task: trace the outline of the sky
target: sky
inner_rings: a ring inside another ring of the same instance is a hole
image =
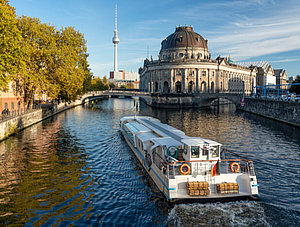
[[[162,40],[175,31],[176,26],[183,25],[192,25],[195,31],[208,41],[208,47],[213,59],[220,55],[225,57],[230,54],[233,62],[268,61],[276,69],[282,68],[287,70],[288,76],[300,75],[300,0],[193,0],[114,0],[10,0],[10,5],[16,8],[16,12],[18,16],[24,15],[39,18],[42,22],[56,26],[58,28],[71,26],[83,34],[87,42],[89,56],[88,59],[93,75],[103,78],[104,75],[108,76],[110,71],[113,71],[113,46],[112,39],[114,32],[114,17],[115,3],[118,8],[118,33],[120,40],[118,47],[118,69],[130,72],[137,72],[139,67],[143,67],[143,60],[148,56],[157,59]]]

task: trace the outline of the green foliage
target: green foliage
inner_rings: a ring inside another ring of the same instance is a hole
[[[68,100],[74,100],[78,94],[82,92],[84,81],[85,83],[90,75],[88,67],[87,58],[88,56],[87,51],[86,42],[83,35],[72,27],[67,27],[61,29],[58,33],[58,40],[57,44],[58,48],[57,56],[56,75],[56,81],[58,84],[60,89],[59,96],[61,99]]]
[[[24,52],[21,45],[22,39],[21,33],[18,29],[17,25],[17,21],[15,17],[15,12],[14,8],[9,5],[7,0],[1,0],[0,3],[0,89],[5,89],[9,81],[13,79],[15,74],[16,74],[22,69],[23,65],[23,54]]]
[[[300,85],[292,85],[290,89],[288,90],[293,93],[300,94]],[[293,82],[293,84],[296,83],[300,83],[300,77],[298,74],[296,78]]]
[[[99,78],[96,77],[92,79],[91,82],[91,83],[88,89],[90,91],[97,91],[108,90],[108,86],[109,88],[108,84],[106,84]]]
[[[0,0],[0,89],[5,89],[8,83],[13,79],[23,86],[23,90],[25,102],[29,103],[33,100],[34,94],[45,94],[52,99],[59,98],[67,101],[74,100],[76,96],[86,91],[90,85],[92,75],[87,60],[88,57],[86,43],[83,34],[71,27],[62,28],[58,30],[52,25],[43,23],[37,18],[33,18],[24,16],[16,18],[14,8],[9,5],[8,0]]]
[[[33,18],[22,16],[19,20],[18,24],[23,36],[23,44],[26,50],[26,66],[23,73],[23,77],[25,100],[28,104],[32,99],[34,94],[45,94],[53,99],[59,98],[67,101],[74,100],[76,96],[87,90],[91,80],[91,74],[88,67],[86,42],[83,35],[72,27],[61,28],[61,30],[56,30],[54,26],[42,23],[37,18]]]
[[[52,98],[56,98],[59,92],[59,88],[55,81],[53,81],[53,77],[55,77],[56,71],[56,60],[55,55],[57,52],[56,39],[56,31],[54,27],[46,24],[42,24],[39,19],[22,16],[19,20],[18,26],[21,32],[23,39],[23,45],[26,51],[25,60],[26,65],[24,70],[22,73],[22,79],[24,87],[25,102],[30,102],[33,98],[34,94],[46,94]]]
[[[109,88],[112,89],[116,87],[114,83],[109,83]]]
[[[102,81],[103,81],[104,84],[107,84],[108,82],[107,78],[108,77],[104,76]]]

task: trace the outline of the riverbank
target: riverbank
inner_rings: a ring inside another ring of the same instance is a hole
[[[236,105],[237,109],[257,115],[291,125],[300,128],[300,103],[283,101],[279,100],[260,99],[248,97],[244,98],[245,105],[243,106],[240,105],[242,96],[228,96],[227,100],[229,100]],[[205,96],[187,95],[173,95],[175,94],[167,96],[140,96],[140,100],[149,106],[160,109],[173,109],[196,108],[208,108],[211,106],[211,102],[217,98],[213,97]],[[221,104],[225,104],[226,97],[220,97],[218,102],[214,103],[217,105]]]
[[[21,115],[15,117],[7,120],[0,123],[0,141],[4,140],[8,137],[24,129],[41,121],[66,110],[82,104],[82,100],[77,100],[75,101],[70,103],[50,104],[49,105],[35,111],[34,111]]]

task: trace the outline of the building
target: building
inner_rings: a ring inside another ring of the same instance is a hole
[[[286,84],[288,79],[288,78],[286,70],[282,69],[276,69],[275,68],[274,73],[276,77],[276,82],[277,86],[279,84]]]
[[[268,61],[258,61],[254,62],[242,62],[236,63],[242,66],[249,67],[255,67],[257,70],[256,79],[257,77],[256,82],[257,86],[274,85],[276,85],[277,84],[276,79],[273,68],[269,63]]]
[[[23,96],[22,96],[20,87],[18,83],[19,82],[11,81],[8,86],[8,89],[4,91],[0,91],[0,112],[1,114],[4,109],[6,110],[10,110],[8,111],[11,112],[17,111],[24,108],[24,101]]]
[[[139,89],[139,74],[136,72],[126,72],[123,70],[118,71],[120,72],[110,72],[110,76],[108,80],[109,83],[113,83],[116,87],[120,87],[123,85],[127,87],[135,89]]]
[[[139,69],[140,79],[140,89],[144,91],[163,93],[189,93],[200,92],[204,93],[209,92],[213,93],[218,92],[243,93],[250,94],[256,84],[257,67],[247,67],[236,64],[229,58],[223,58],[219,57],[215,60],[211,59],[211,55],[208,48],[208,40],[206,40],[200,35],[193,31],[193,27],[187,26],[178,26],[175,31],[161,42],[161,47],[158,60],[148,59],[144,60],[144,66]]]

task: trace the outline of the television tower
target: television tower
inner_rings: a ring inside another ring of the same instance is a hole
[[[120,41],[118,36],[117,27],[117,3],[115,6],[115,26],[114,35],[112,41],[114,45],[114,72],[117,72],[118,71],[117,58],[117,46]]]

